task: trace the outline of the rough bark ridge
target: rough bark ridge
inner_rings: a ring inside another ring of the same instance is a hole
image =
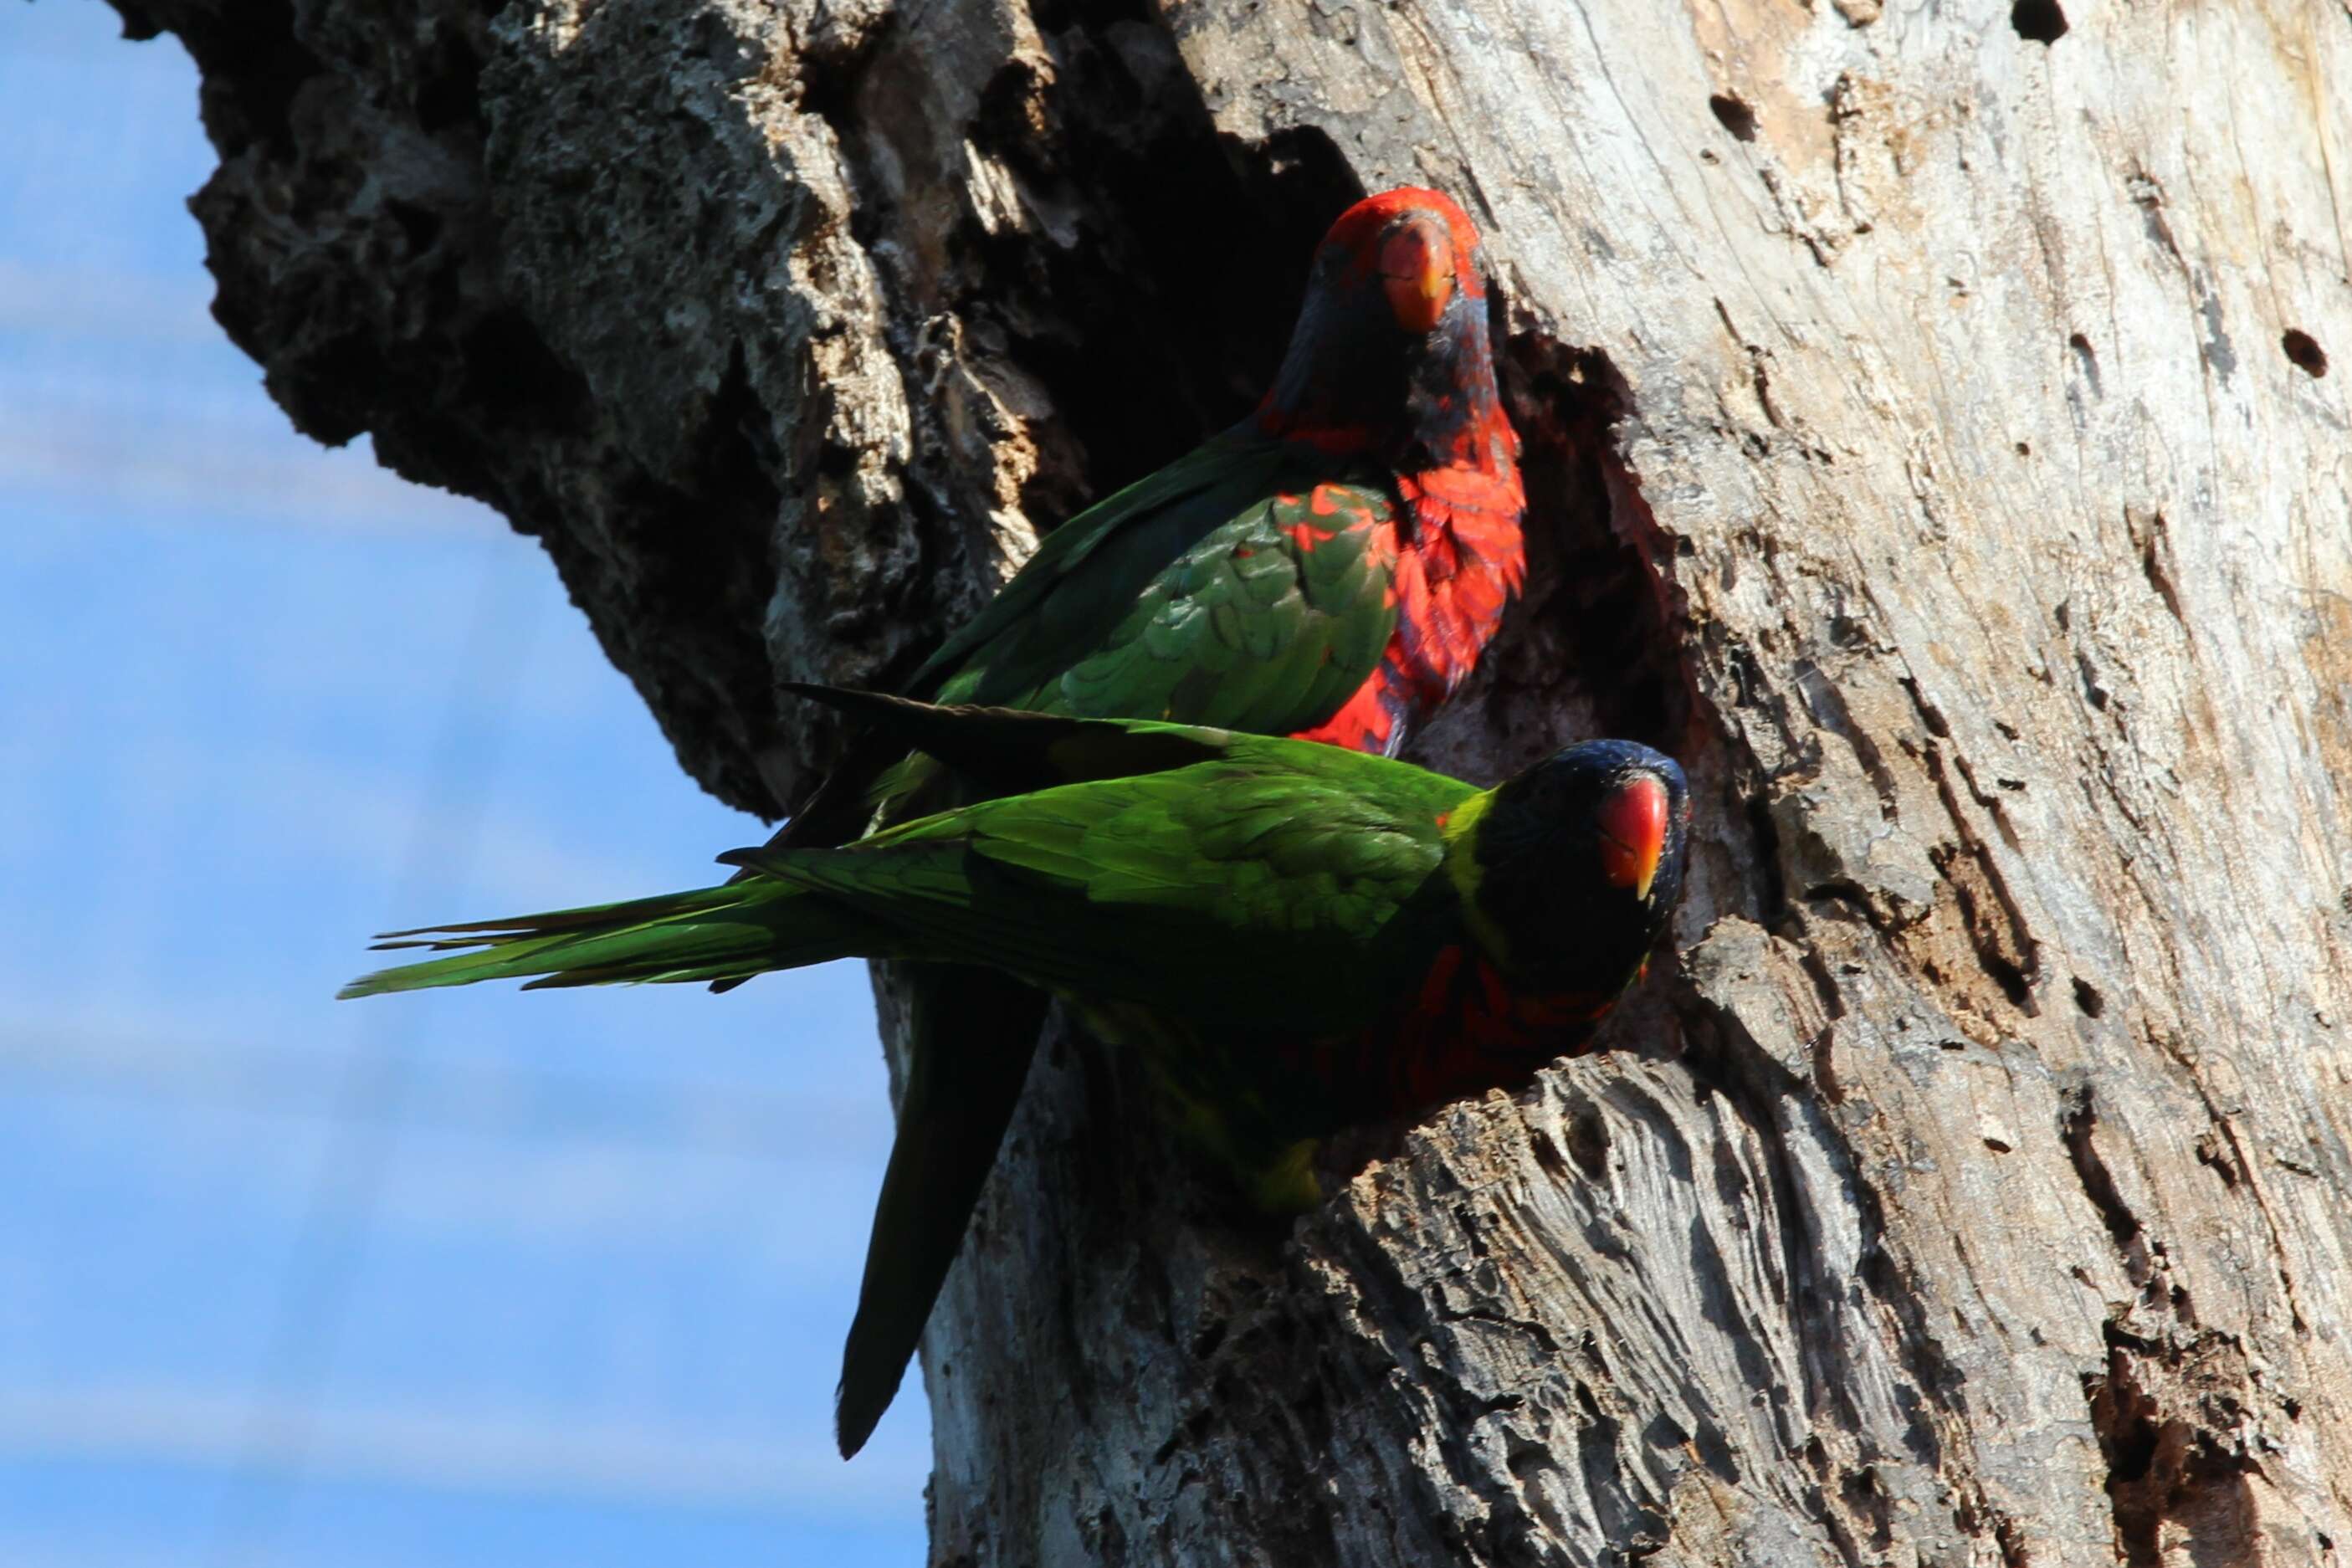
[[[1049,1053],[926,1351],[938,1439],[933,1555],[940,1563],[2324,1563],[2352,1545],[2352,1385],[2344,1293],[2352,1179],[2343,1125],[2352,877],[2352,444],[2330,353],[2352,345],[2352,10],[2312,0],[2137,5],[2051,0],[1406,0],[1401,4],[583,0],[115,0],[134,32],[176,31],[197,56],[222,169],[200,195],[225,323],[301,428],[490,501],[538,537],[701,782],[742,805],[788,805],[835,738],[770,695],[777,677],[870,681],[906,667],[1058,517],[1237,414],[1274,360],[1311,241],[1345,196],[1410,178],[1461,195],[1499,260],[1513,403],[1533,447],[1538,583],[1493,668],[1425,752],[1474,777],[1597,728],[1668,744],[1694,766],[1704,844],[1671,963],[1598,1057],[1425,1122],[1287,1237],[1224,1221],[1168,1169],[1120,1064],[1066,1042]]]

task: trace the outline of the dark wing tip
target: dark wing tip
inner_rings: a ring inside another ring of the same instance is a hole
[[[896,1384],[877,1401],[869,1393],[863,1397],[854,1397],[845,1380],[836,1390],[835,1432],[837,1447],[845,1462],[853,1458],[867,1442],[896,1392]]]
[[[791,694],[830,705],[837,705],[845,689],[817,682],[788,680],[778,683],[778,689]]]
[[[841,1376],[835,1391],[835,1431],[837,1446],[845,1460],[854,1457],[865,1446],[898,1394],[923,1322],[917,1319],[910,1335],[902,1316],[890,1310],[877,1314],[862,1300],[845,1342]]]
[[[910,709],[922,710],[929,705],[877,691],[811,682],[787,681],[779,683],[778,690],[845,712],[872,715]]]

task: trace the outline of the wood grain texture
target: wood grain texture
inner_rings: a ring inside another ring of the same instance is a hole
[[[197,55],[222,169],[199,197],[227,326],[301,426],[489,501],[537,535],[700,780],[739,803],[789,805],[835,739],[770,696],[775,679],[884,679],[983,596],[1056,518],[1238,414],[1274,362],[1314,236],[1351,193],[1410,179],[1454,191],[1484,226],[1500,275],[1510,399],[1529,443],[1535,584],[1488,669],[1422,752],[1480,778],[1596,730],[1663,743],[1691,765],[1701,838],[1675,951],[1596,1055],[1364,1148],[1334,1202],[1282,1235],[1223,1214],[1157,1136],[1127,1065],[1064,1035],[1048,1049],[925,1351],[937,1434],[933,1560],[944,1563],[2326,1564],[2352,1547],[2352,1356],[2347,1356],[2347,945],[2352,922],[2352,468],[2340,354],[2352,352],[2352,9],[2318,0],[1433,0],[1129,4],[509,0],[505,6],[116,0],[135,32],[172,27]]]

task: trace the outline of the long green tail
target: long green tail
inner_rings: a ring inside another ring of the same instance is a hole
[[[506,919],[385,933],[375,949],[472,950],[363,975],[340,991],[341,999],[509,978],[530,980],[525,989],[624,983],[740,982],[761,973],[806,965],[873,950],[873,934],[855,915],[816,892],[766,877],[722,886],[618,903]]]

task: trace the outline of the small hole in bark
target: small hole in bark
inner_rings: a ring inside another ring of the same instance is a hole
[[[2095,1019],[2103,1016],[2105,1009],[2105,999],[2096,987],[2079,976],[2073,980],[2074,996],[2079,1010],[2085,1016]]]
[[[2095,397],[2102,395],[2101,381],[2096,359],[2090,342],[2084,334],[2077,332],[2069,337],[2068,343],[2077,358],[2082,375],[2088,384],[2091,394]]]
[[[430,136],[455,123],[476,121],[479,116],[479,79],[484,62],[463,34],[454,25],[436,28],[435,46],[425,57],[425,68],[416,92],[415,106],[418,128]]]
[[[2176,620],[2184,623],[2186,619],[2180,597],[2165,563],[2166,518],[2159,511],[2150,518],[2142,552],[2142,563],[2145,577]]]
[[[420,255],[430,248],[441,231],[444,223],[438,214],[409,202],[394,198],[386,200],[385,210],[399,226],[407,242],[412,255]]]
[[[1738,98],[1725,94],[1715,94],[1708,99],[1709,108],[1725,129],[1737,139],[1744,142],[1753,142],[1758,122],[1752,109]]]
[[[1780,865],[1778,831],[1768,805],[1760,792],[1748,796],[1746,802],[1747,823],[1758,853],[1757,864],[1761,881],[1759,901],[1759,918],[1770,921],[1790,907]]]
[[[2087,1196],[2097,1210],[2118,1249],[2126,1248],[2141,1235],[2143,1227],[2128,1208],[2093,1140],[2097,1119],[2095,1099],[2087,1088],[2077,1094],[2073,1110],[2063,1118],[2063,1130],[2070,1157]]]
[[[2120,1401],[2123,1412],[2115,1419],[2116,1429],[2109,1439],[2110,1459],[2109,1490],[2143,1479],[2153,1467],[2158,1445],[2158,1429],[2136,1388],[2125,1391]]]
[[[1664,1454],[1674,1454],[1688,1446],[1692,1442],[1691,1435],[1667,1413],[1662,1411],[1654,1415],[1643,1430],[1642,1436],[1644,1443],[1654,1451]]]
[[[1605,1178],[1611,1142],[1608,1127],[1595,1107],[1585,1105],[1579,1108],[1569,1126],[1569,1154],[1589,1179],[1596,1182]]]
[[[1994,952],[1985,952],[1980,954],[1982,966],[2000,987],[2011,1005],[2023,1009],[2031,994],[2031,987],[2021,968],[2006,955]]]
[[[2227,1189],[2235,1190],[2240,1179],[2234,1160],[2218,1137],[2210,1132],[2199,1139],[2195,1146],[2195,1154],[2199,1163],[2214,1171]]]
[[[500,408],[514,424],[538,423],[549,427],[564,427],[589,401],[585,381],[550,350],[533,325],[517,310],[499,310],[484,314],[462,340],[466,397],[482,406]]]
[[[2289,329],[2282,337],[2282,348],[2289,360],[2314,378],[2323,377],[2328,371],[2328,356],[2311,336],[2298,329]]]
[[[2011,25],[2021,37],[2047,46],[2053,44],[2069,30],[2069,25],[2058,0],[2017,0],[2011,13]]]

